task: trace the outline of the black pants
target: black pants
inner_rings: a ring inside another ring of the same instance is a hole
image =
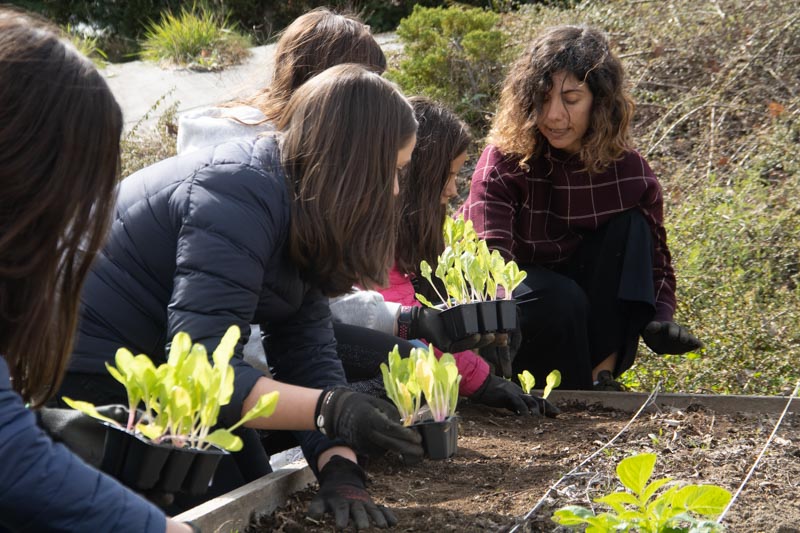
[[[630,210],[621,214],[596,231],[586,236],[578,249],[568,260],[553,267],[531,266],[523,267],[529,276],[515,292],[522,316],[521,327],[524,340],[514,361],[515,374],[527,368],[534,376],[538,385],[543,386],[548,373],[556,369],[562,373],[562,389],[590,389],[592,385],[592,369],[611,354],[618,354],[614,375],[619,375],[633,365],[637,349],[639,334],[654,315],[655,309],[652,269],[653,245],[649,226],[639,210]]]

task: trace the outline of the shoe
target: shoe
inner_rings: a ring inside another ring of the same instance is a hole
[[[603,370],[598,373],[597,379],[593,386],[593,391],[625,391],[626,389],[622,384],[615,380],[611,372],[607,370]]]

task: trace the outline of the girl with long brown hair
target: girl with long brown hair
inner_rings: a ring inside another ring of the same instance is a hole
[[[348,291],[353,284],[372,286],[385,283],[394,252],[394,206],[398,173],[413,151],[417,125],[410,105],[394,85],[360,66],[345,63],[322,72],[295,90],[272,134],[201,149],[142,169],[120,183],[110,236],[90,272],[82,296],[82,314],[70,368],[62,387],[62,395],[99,404],[118,403],[125,398],[125,390],[108,375],[105,366],[120,346],[164,362],[170,339],[181,330],[212,352],[231,323],[240,326],[245,341],[254,322],[266,333],[267,356],[274,380],[242,360],[242,341],[232,361],[235,373],[233,398],[220,414],[221,425],[235,423],[263,394],[277,389],[281,396],[273,416],[248,422],[244,449],[218,469],[209,497],[267,473],[270,465],[254,429],[295,430],[311,467],[319,474],[320,490],[309,511],[314,515],[340,508],[335,517],[340,528],[352,518],[360,529],[371,521],[382,527],[397,522],[389,510],[375,505],[365,491],[365,477],[350,446],[368,454],[389,450],[408,456],[422,455],[418,434],[400,425],[396,409],[386,402],[341,388],[347,383],[335,348],[328,297]]]
[[[471,139],[468,128],[457,116],[443,106],[424,97],[410,98],[418,124],[417,144],[401,184],[400,207],[401,211],[394,266],[389,276],[389,286],[379,290],[386,300],[403,304],[399,316],[401,338],[412,339],[424,338],[438,347],[434,339],[425,338],[426,333],[415,326],[421,316],[435,311],[421,306],[414,295],[418,292],[424,293],[427,283],[421,278],[419,266],[422,259],[433,265],[444,249],[443,227],[449,201],[457,196],[456,178],[467,158],[467,152]],[[544,400],[525,394],[518,385],[491,374],[488,364],[472,350],[453,353],[462,378],[459,393],[477,403],[509,409],[519,414],[553,414],[557,412]]]
[[[488,142],[473,175],[470,193],[462,211],[490,246],[526,268],[528,276],[519,293],[524,341],[514,362],[515,371],[530,370],[541,384],[552,369],[561,370],[564,388],[621,390],[616,378],[633,364],[640,334],[655,353],[685,353],[703,344],[673,320],[676,284],[663,224],[663,196],[659,182],[645,160],[632,147],[629,131],[634,105],[626,89],[623,68],[603,33],[588,26],[557,26],[537,37],[509,70]]]
[[[40,531],[192,531],[189,525],[168,520],[155,506],[84,463],[62,445],[56,444],[37,426],[34,412],[56,392],[70,356],[82,284],[107,231],[119,165],[119,144],[122,127],[122,113],[100,73],[53,27],[20,11],[0,7],[0,188],[0,327],[0,529]]]
[[[367,26],[354,15],[339,13],[321,6],[297,18],[282,32],[277,44],[273,60],[274,65],[270,84],[252,96],[217,106],[190,111],[180,115],[177,142],[177,153],[185,153],[202,147],[227,141],[239,137],[252,137],[261,132],[272,130],[294,91],[313,76],[333,66],[344,63],[357,63],[374,72],[382,74],[386,68],[386,57]]]

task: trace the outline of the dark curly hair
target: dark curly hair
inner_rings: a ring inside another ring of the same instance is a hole
[[[591,26],[554,26],[535,39],[511,68],[504,82],[498,110],[488,140],[507,155],[518,157],[523,165],[534,156],[541,155],[548,144],[537,125],[545,98],[553,87],[553,75],[559,72],[570,73],[588,86],[593,96],[590,124],[583,140],[579,155],[587,171],[598,174],[631,148],[629,128],[635,106],[625,87],[624,71],[620,61],[611,51],[606,35]]]

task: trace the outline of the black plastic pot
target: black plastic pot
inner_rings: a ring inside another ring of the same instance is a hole
[[[457,443],[458,421],[457,417],[451,417],[441,422],[426,421],[412,425],[421,434],[423,448],[427,456],[431,459],[439,460],[446,459],[454,455],[457,450]]]
[[[104,447],[104,454],[100,469],[111,475],[129,487],[138,490],[147,490],[152,488],[158,483],[163,468],[173,448],[170,446],[155,444],[117,426],[106,423],[107,429]]]
[[[495,302],[496,306],[498,323],[498,330],[504,331],[517,329],[518,326],[517,319],[516,300],[498,300]]]
[[[198,452],[197,450],[185,448],[173,448],[170,452],[169,456],[163,468],[158,482],[156,488],[163,492],[171,493],[178,492],[183,485]]]
[[[192,495],[199,495],[206,492],[213,476],[222,457],[229,453],[216,447],[212,447],[204,450],[190,450],[194,455],[194,459],[182,485],[182,490]]]
[[[103,423],[107,428],[104,447],[104,453],[100,469],[134,490],[144,491],[155,488],[160,491],[171,493],[182,491],[197,495],[205,493],[221,458],[229,452],[213,447],[203,451],[193,448],[178,448],[165,444],[157,444],[115,425]]]
[[[462,304],[443,310],[439,316],[443,322],[448,335],[453,339],[462,339],[466,337],[481,332],[478,320],[478,303],[468,303]]]
[[[477,303],[477,308],[479,323],[479,328],[482,333],[490,333],[498,330],[498,304],[494,301],[485,301]]]

